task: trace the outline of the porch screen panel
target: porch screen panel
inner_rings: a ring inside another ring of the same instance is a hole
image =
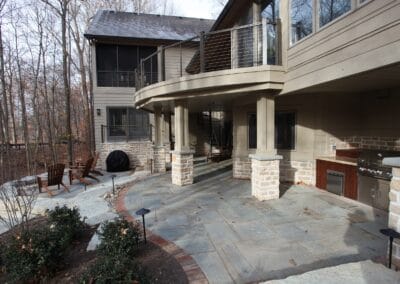
[[[118,69],[117,51],[117,47],[115,45],[97,44],[96,47],[96,58],[97,80],[98,86],[103,87],[110,86],[114,86],[115,82],[115,73]]]
[[[134,46],[126,46],[120,45],[122,46],[118,46],[118,84],[119,87],[134,87],[134,71],[138,65],[138,53],[137,51],[138,47]]]
[[[321,27],[332,21],[337,18],[351,10],[351,0],[319,0],[319,23],[320,27]]]
[[[157,56],[153,56],[151,60],[149,59],[144,62],[144,67],[145,77],[146,83],[150,84],[158,82],[158,60]],[[139,53],[140,59],[144,59],[148,57],[157,51],[157,47],[140,47],[139,49]],[[138,66],[140,63],[139,61]]]
[[[298,41],[305,37],[313,32],[313,0],[291,0],[290,14],[291,20],[291,45]]]

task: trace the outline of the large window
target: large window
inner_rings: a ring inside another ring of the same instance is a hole
[[[321,27],[332,21],[337,18],[349,11],[350,11],[351,7],[351,1],[353,0],[319,0],[319,23],[320,27]]]
[[[295,131],[296,119],[295,112],[276,112],[275,119],[275,143],[277,149],[286,150],[291,150],[295,149]]]
[[[296,117],[295,112],[276,112],[275,117],[275,148],[282,150],[291,150],[295,149],[295,133]],[[257,148],[257,120],[256,113],[250,113],[248,116],[248,145],[249,149],[253,149]]]
[[[291,0],[291,42],[292,44],[296,42],[305,37],[313,32],[313,0]]]
[[[150,138],[149,114],[143,110],[139,110],[132,108],[120,107],[108,108],[108,138],[116,140],[121,139],[140,140]]]
[[[143,47],[122,45],[96,44],[97,85],[100,87],[135,87],[135,79],[134,70],[140,65],[140,60],[148,56],[156,51],[156,47]],[[147,74],[150,76],[157,76],[157,60],[153,60],[151,70],[151,74]]]

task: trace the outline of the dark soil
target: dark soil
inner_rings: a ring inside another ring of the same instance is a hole
[[[137,255],[137,259],[139,263],[145,270],[150,283],[188,283],[186,275],[177,261],[170,255],[163,250],[158,246],[149,242],[146,245],[141,243]],[[67,253],[65,260],[66,266],[60,271],[50,280],[45,283],[78,283],[81,275],[96,259],[96,252],[87,252],[86,248],[92,236],[96,230],[98,226],[87,226],[84,231],[80,239],[74,243]],[[30,228],[37,228],[47,224],[47,217],[35,218],[30,221]],[[7,242],[8,239],[17,232],[17,229],[13,229],[0,235],[0,242]],[[7,279],[0,269],[0,283],[5,283]]]

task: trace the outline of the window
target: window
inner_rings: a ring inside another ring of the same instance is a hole
[[[313,29],[313,0],[291,0],[291,45],[312,33]]]
[[[96,47],[97,82],[98,87],[135,87],[135,81],[134,70],[140,65],[140,59],[144,58],[157,51],[156,47],[144,47],[121,45],[97,44]],[[157,76],[157,60],[154,60],[151,67],[147,68],[152,76]]]
[[[150,138],[149,114],[143,110],[139,110],[132,108],[108,108],[108,137],[118,141],[118,138],[126,139],[139,140]]]
[[[321,27],[332,21],[337,18],[349,11],[350,11],[351,7],[351,1],[353,0],[319,0],[319,23],[320,27]]]
[[[267,30],[263,30],[263,35],[266,39],[266,48],[264,56],[264,64],[273,65],[277,64],[278,62],[277,54],[276,50],[277,44],[276,23],[279,16],[279,10],[280,0],[264,0],[261,5],[261,17],[267,19],[267,24],[265,28]]]
[[[283,150],[291,150],[295,149],[295,132],[296,118],[294,112],[276,112],[275,119],[275,140],[276,148]]]
[[[249,149],[253,149],[257,148],[257,120],[256,113],[250,113],[248,116],[248,147]]]

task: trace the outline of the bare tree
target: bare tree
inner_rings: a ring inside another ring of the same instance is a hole
[[[0,187],[0,223],[2,223],[9,229],[19,225],[21,230],[28,230],[28,221],[31,217],[34,206],[37,199],[38,193],[38,189],[34,186],[29,186],[24,182],[20,181],[16,181]]]
[[[41,0],[45,3],[55,11],[59,15],[61,23],[62,52],[63,76],[64,89],[66,105],[65,104],[66,120],[66,130],[68,142],[68,160],[70,165],[74,164],[73,163],[73,141],[71,123],[71,94],[69,78],[68,73],[68,61],[67,38],[67,22],[68,6],[71,0],[57,0],[55,4],[48,0]]]

